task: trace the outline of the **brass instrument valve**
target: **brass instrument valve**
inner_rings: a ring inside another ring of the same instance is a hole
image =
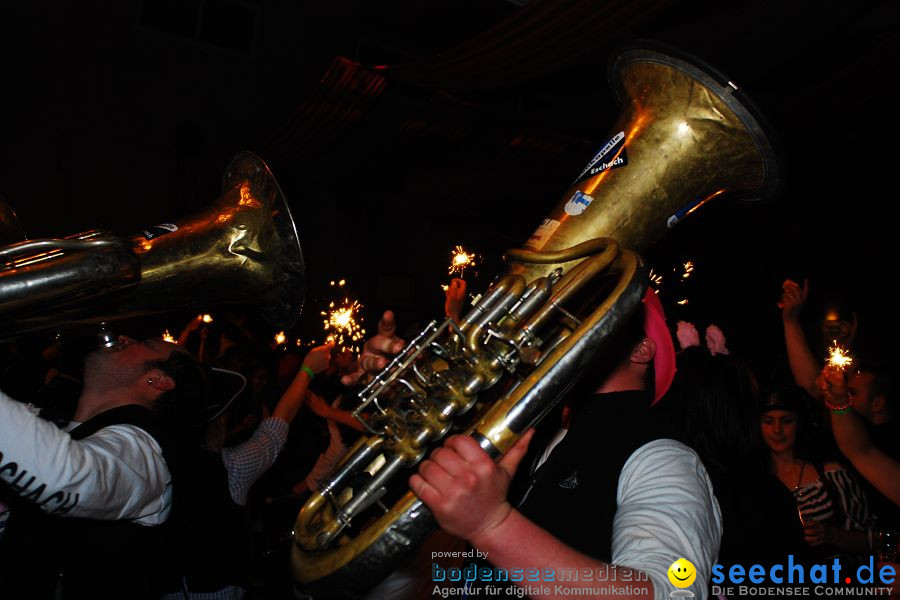
[[[435,374],[434,382],[437,394],[447,405],[442,411],[447,418],[467,412],[475,404],[477,397],[473,394],[466,394],[465,380],[467,375],[463,370],[450,370]]]
[[[402,458],[406,466],[412,466],[419,462],[425,455],[428,448],[424,446],[424,442],[418,442],[423,437],[431,437],[423,434],[425,432],[424,428],[417,428],[417,434],[415,437],[407,435],[399,439],[395,439],[388,442],[385,449],[394,456]]]
[[[408,432],[408,427],[405,419],[393,409],[387,409],[383,418],[384,423],[383,427],[384,435],[388,440],[401,440],[407,436]]]
[[[411,414],[409,419],[410,423],[420,428],[427,430],[427,439],[422,440],[423,443],[431,440],[440,439],[447,433],[452,425],[450,417],[453,413],[453,405],[445,402],[443,411],[438,405],[433,405]]]

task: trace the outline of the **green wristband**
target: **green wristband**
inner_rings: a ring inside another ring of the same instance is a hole
[[[314,379],[315,375],[316,375],[314,371],[308,366],[304,364],[301,368],[302,371],[306,372],[309,377],[310,380]]]

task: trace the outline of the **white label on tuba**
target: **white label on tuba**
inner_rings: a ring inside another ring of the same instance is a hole
[[[545,219],[532,235],[526,243],[524,247],[529,247],[537,250],[541,250],[552,235],[560,225],[560,222],[552,219]]]
[[[580,215],[584,212],[594,199],[592,196],[586,194],[579,190],[577,190],[564,206],[564,210],[567,215],[574,216]]]
[[[170,223],[162,223],[143,230],[142,231],[143,236],[148,240],[177,231],[178,227],[174,224]]]

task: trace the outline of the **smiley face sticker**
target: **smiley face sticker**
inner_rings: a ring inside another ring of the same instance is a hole
[[[684,558],[680,558],[672,564],[667,572],[669,580],[676,588],[685,588],[691,585],[694,581],[696,577],[696,568],[691,562]]]

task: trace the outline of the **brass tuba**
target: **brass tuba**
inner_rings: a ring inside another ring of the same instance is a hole
[[[195,306],[259,304],[271,323],[286,328],[298,318],[305,290],[305,267],[296,227],[279,186],[264,162],[258,157],[246,151],[233,158],[223,177],[223,194],[204,211],[176,222],[152,226],[129,238],[100,231],[90,231],[59,239],[28,240],[0,247],[0,341],[27,333],[77,324],[111,321],[116,319]]]
[[[499,457],[565,393],[602,351],[604,344],[638,306],[648,284],[640,256],[624,247],[644,249],[689,212],[721,194],[760,198],[777,186],[778,173],[773,150],[760,120],[734,84],[696,60],[649,48],[630,48],[613,59],[610,71],[623,111],[606,142],[521,249],[507,251],[508,273],[495,282],[458,325],[450,320],[430,324],[361,393],[356,415],[367,413],[366,426],[373,432],[353,447],[336,470],[302,508],[296,520],[292,567],[298,581],[329,587],[329,595],[356,596],[389,573],[430,531],[434,522],[427,508],[408,490],[405,479],[434,443],[458,425],[452,419],[469,412],[475,415],[463,426],[493,458]],[[482,409],[475,408],[485,396],[497,398]]]

